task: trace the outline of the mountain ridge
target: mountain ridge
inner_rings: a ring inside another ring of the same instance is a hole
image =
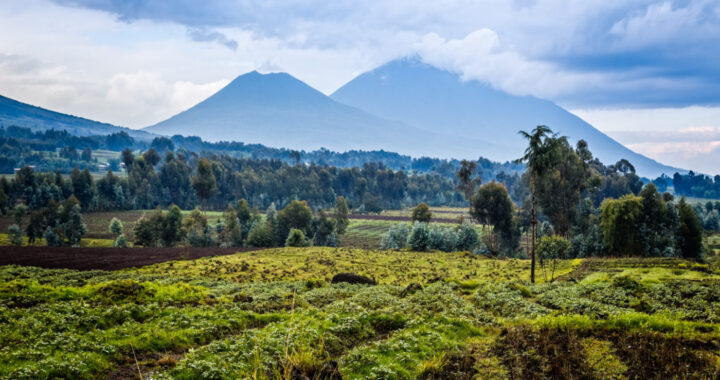
[[[80,136],[99,135],[105,135],[123,131],[129,134],[131,137],[143,140],[148,140],[156,137],[144,131],[131,129],[59,112],[26,103],[7,97],[0,95],[0,125],[5,127],[12,126],[25,127],[30,128],[35,131],[42,131],[51,129],[62,130],[67,130],[69,133]]]

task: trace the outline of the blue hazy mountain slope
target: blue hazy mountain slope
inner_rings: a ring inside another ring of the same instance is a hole
[[[519,130],[529,130],[540,124],[548,125],[555,131],[570,138],[573,143],[580,139],[586,139],[592,152],[606,164],[613,163],[624,157],[633,163],[642,176],[655,176],[664,173],[672,174],[679,169],[666,166],[632,151],[609,137],[578,117],[551,102],[528,96],[515,96],[494,89],[478,81],[462,81],[458,75],[438,69],[415,59],[403,59],[394,61],[357,77],[336,91],[331,97],[339,102],[362,109],[385,119],[400,121],[412,126],[449,135],[467,137],[469,141],[486,140],[492,142],[492,146],[475,146],[477,153],[494,160],[510,160],[521,156],[526,144],[518,133]]]
[[[134,138],[138,139],[147,140],[156,137],[146,132],[130,129],[66,114],[60,113],[24,103],[0,95],[0,126],[6,127],[11,126],[25,127],[37,131],[53,129],[58,130],[65,130],[74,135],[82,136],[111,134],[120,131],[124,131]]]
[[[284,73],[261,74],[255,71],[240,76],[215,94],[191,108],[155,125],[145,128],[149,132],[167,135],[181,134],[188,136],[197,136],[210,141],[233,140],[284,148],[312,150],[323,147],[334,151],[345,151],[353,149],[372,150],[386,150],[415,156],[424,155],[443,158],[458,157],[471,157],[476,158],[482,154],[478,147],[492,144],[478,140],[466,144],[465,139],[436,132],[428,132],[399,122],[385,120],[353,107],[339,103],[288,74]]]

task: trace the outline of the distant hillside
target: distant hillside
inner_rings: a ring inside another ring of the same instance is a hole
[[[120,131],[124,131],[134,138],[144,140],[153,139],[153,135],[143,131],[139,131],[65,114],[52,111],[24,103],[0,95],[0,126],[16,126],[30,128],[36,131],[42,131],[51,129],[60,130],[66,130],[70,133],[78,136],[105,135],[114,133]]]
[[[633,163],[641,175],[654,177],[664,173],[671,174],[682,170],[664,165],[630,150],[601,132],[580,118],[551,102],[528,96],[524,97],[511,95],[494,89],[478,81],[464,81],[457,75],[411,59],[404,59],[395,61],[359,76],[336,91],[331,97],[339,102],[362,109],[385,119],[394,120],[429,131],[441,131],[447,135],[466,137],[466,142],[458,147],[458,153],[466,153],[470,145],[481,139],[482,144],[473,146],[477,154],[496,160],[510,160],[520,157],[527,143],[518,134],[519,130],[529,130],[540,124],[548,125],[555,131],[567,136],[574,142],[580,139],[586,139],[592,152],[606,164],[611,164],[622,158],[626,158]]]
[[[450,136],[409,126],[401,122],[385,120],[361,110],[339,103],[286,73],[261,74],[255,71],[240,76],[218,92],[195,106],[158,124],[145,128],[149,132],[167,135],[195,135],[211,141],[232,140],[296,149],[314,150],[322,147],[337,151],[382,149],[403,154],[447,158],[459,156],[477,158],[482,154],[481,141]]]

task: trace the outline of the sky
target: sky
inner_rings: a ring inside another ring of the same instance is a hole
[[[651,1],[647,0],[385,0],[381,1],[321,0],[3,0],[0,4],[0,94],[49,109],[133,128],[149,126],[188,108],[214,93],[238,75],[251,71],[286,71],[328,95],[361,73],[403,56],[416,56],[430,64],[461,74],[465,80],[480,80],[509,93],[549,99],[570,110],[630,148],[667,164],[712,174],[720,172],[720,0]]]

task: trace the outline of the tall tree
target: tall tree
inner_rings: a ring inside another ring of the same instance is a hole
[[[531,282],[535,283],[536,249],[535,245],[537,220],[536,209],[536,197],[537,183],[546,173],[552,164],[553,160],[552,154],[557,142],[556,136],[549,127],[543,125],[539,125],[530,133],[523,131],[518,132],[528,141],[528,146],[525,151],[523,156],[515,162],[527,162],[527,169],[530,173],[531,195]]]
[[[503,248],[510,250],[514,249],[517,243],[516,222],[514,219],[514,206],[505,187],[501,184],[491,181],[491,182],[481,186],[471,200],[470,209],[470,215],[477,221],[485,225],[491,225],[493,228],[489,235],[482,237],[487,241],[491,240],[496,242],[498,237]],[[494,247],[492,249],[497,251],[499,247]]]
[[[337,196],[336,203],[334,211],[334,217],[336,232],[339,236],[345,233],[349,224],[349,210],[347,202],[343,196]]]
[[[460,182],[458,189],[460,191],[465,195],[465,199],[469,201],[473,195],[476,186],[481,182],[481,178],[473,178],[476,174],[477,169],[477,165],[475,161],[466,160],[462,160],[460,168],[456,174]]]
[[[204,206],[217,189],[216,184],[216,179],[213,173],[211,163],[205,159],[201,159],[198,161],[197,174],[192,181],[192,185],[198,197],[203,203]]]
[[[678,244],[681,255],[685,258],[700,258],[702,253],[702,246],[703,230],[702,225],[696,213],[693,209],[691,205],[687,203],[683,196],[678,204],[679,224],[679,229]]]

